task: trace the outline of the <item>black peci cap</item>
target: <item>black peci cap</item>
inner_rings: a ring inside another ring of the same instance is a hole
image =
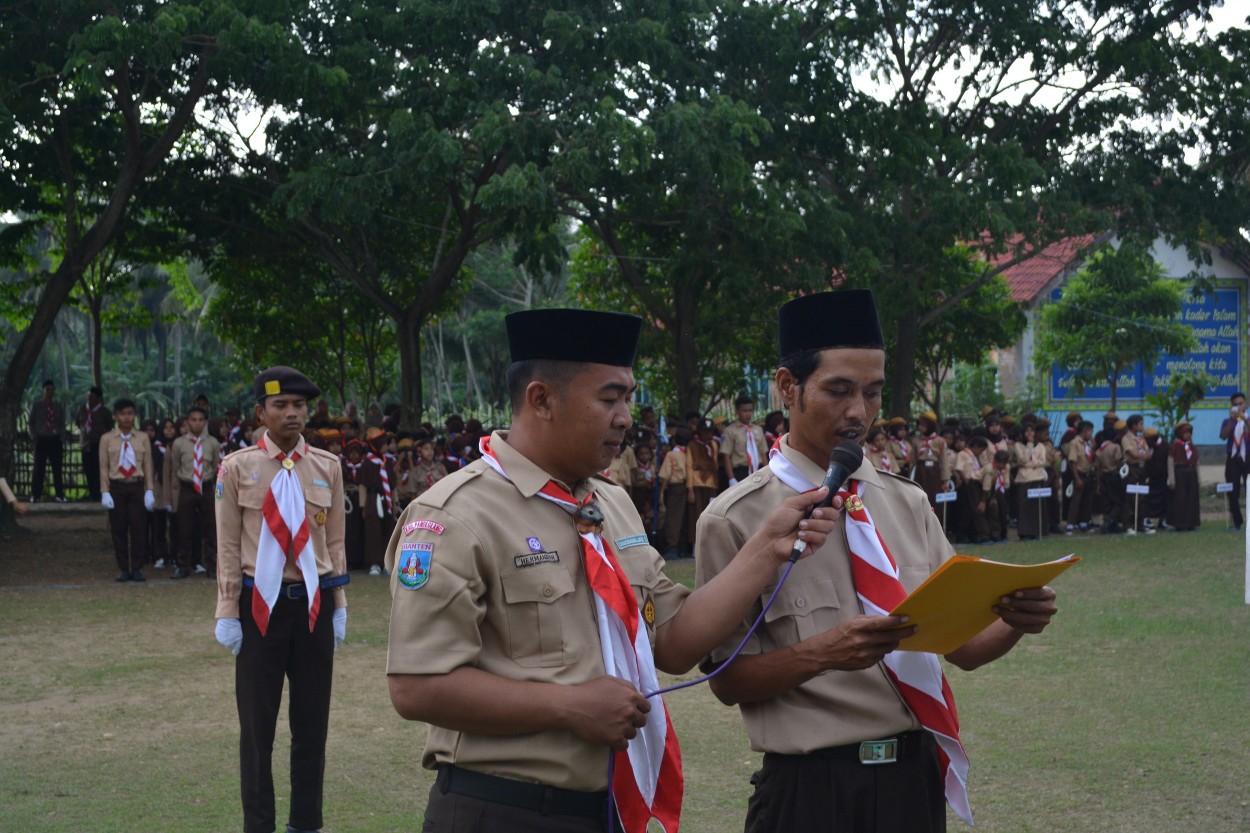
[[[622,367],[633,367],[643,319],[634,315],[578,309],[538,309],[516,312],[508,315],[505,320],[512,363],[533,360],[551,360],[603,364]]]
[[[261,403],[269,396],[284,394],[314,398],[322,392],[309,378],[299,371],[287,366],[274,366],[259,372],[253,383],[253,391],[257,404]]]
[[[831,348],[884,348],[885,344],[872,292],[860,289],[826,292],[799,297],[784,304],[779,311],[778,322],[779,353],[782,361],[800,353]]]

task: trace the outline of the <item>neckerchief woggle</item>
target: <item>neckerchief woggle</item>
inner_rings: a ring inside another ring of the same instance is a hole
[[[884,657],[882,665],[904,701],[925,729],[932,733],[938,744],[938,762],[948,804],[969,826],[973,824],[966,788],[969,763],[960,740],[955,702],[935,654],[895,650]],[[865,614],[885,616],[908,595],[900,582],[897,565],[880,536],[862,499],[864,482],[851,479],[839,494],[844,500],[843,515],[846,538],[857,595]],[[806,492],[818,488],[796,465],[785,457],[780,438],[770,452],[769,467],[777,478],[797,492]]]
[[[677,738],[663,700],[658,696],[645,724],[624,750],[611,750],[611,795],[624,833],[645,833],[653,817],[667,833],[677,833],[684,784]],[[646,627],[631,585],[607,541],[598,532],[580,533],[584,568],[593,593],[602,656],[607,674],[629,681],[640,692],[656,691],[659,685]],[[571,515],[594,498],[593,492],[581,500],[550,479],[536,495],[557,505]],[[490,445],[489,436],[478,441],[483,460],[507,481],[512,482]]]
[[[263,520],[259,537],[252,598],[252,615],[262,636],[266,634],[272,608],[280,594],[283,572],[288,560],[294,560],[303,579],[307,594],[309,615],[309,632],[313,631],[320,607],[320,583],[307,515],[304,493],[294,467],[301,455],[293,450],[289,456],[280,452],[274,458],[280,465],[270,484],[262,505]],[[259,449],[269,454],[265,434],[258,441]]]

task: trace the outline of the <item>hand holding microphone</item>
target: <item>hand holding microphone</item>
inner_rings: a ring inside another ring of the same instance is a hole
[[[829,490],[820,501],[808,508],[806,518],[811,518],[813,510],[830,506],[837,492],[862,463],[863,451],[858,443],[848,440],[838,445],[833,451],[821,485]],[[808,541],[800,539],[791,550],[789,561],[795,563],[808,548]]]

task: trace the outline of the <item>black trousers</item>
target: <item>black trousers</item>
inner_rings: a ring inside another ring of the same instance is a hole
[[[291,735],[290,762],[291,796],[288,824],[296,829],[315,830],[322,827],[323,784],[333,668],[334,643],[332,621],[334,609],[332,593],[322,590],[322,604],[313,632],[309,632],[307,600],[279,597],[271,613],[266,635],[262,636],[251,613],[253,590],[244,587],[239,603],[244,642],[236,661],[236,696],[240,725],[240,774],[245,833],[272,833],[276,829],[272,754],[285,678],[291,680],[288,715]]]
[[[751,779],[755,789],[749,800],[745,833],[933,833],[946,831],[945,798],[932,737],[921,753],[889,764],[865,765],[854,760],[828,759],[816,753],[805,755],[765,755],[763,766]]]
[[[214,481],[206,481],[202,484],[202,492],[198,495],[191,484],[181,483],[177,503],[178,550],[177,554],[178,566],[186,571],[191,569],[197,530],[202,543],[202,562],[207,570],[215,571],[217,558],[215,514]]]
[[[112,481],[109,485],[115,508],[108,511],[112,541],[116,560],[119,570],[129,572],[139,569],[144,563],[148,513],[143,504],[144,486],[142,480],[134,482]]]
[[[99,476],[99,442],[95,442],[82,446],[82,461],[89,499],[94,502],[99,502],[101,495]]]
[[[1244,524],[1244,520],[1242,508],[1242,493],[1245,485],[1247,473],[1247,464],[1240,456],[1234,455],[1227,458],[1225,463],[1224,476],[1225,482],[1233,484],[1233,489],[1228,494],[1228,502],[1231,524],[1239,530]]]
[[[445,791],[446,772],[442,769],[430,791],[421,833],[606,833],[608,827],[606,819],[546,813],[507,805]],[[620,824],[613,824],[613,831],[620,831]]]
[[[63,442],[59,436],[35,437],[34,454],[34,467],[32,475],[32,496],[37,499],[42,498],[47,466],[51,465],[54,489],[56,497],[64,497],[63,472]],[[95,498],[99,500],[98,483]],[[98,469],[95,476],[98,482]]]

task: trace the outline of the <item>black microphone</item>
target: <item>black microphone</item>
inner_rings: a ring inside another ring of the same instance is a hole
[[[863,460],[863,449],[857,442],[849,440],[841,443],[833,450],[822,483],[830,490],[821,502],[809,508],[805,517],[809,519],[815,509],[830,506],[833,498],[844,483],[860,466]],[[807,542],[799,539],[792,549],[789,559],[791,563],[796,562],[807,548]]]

